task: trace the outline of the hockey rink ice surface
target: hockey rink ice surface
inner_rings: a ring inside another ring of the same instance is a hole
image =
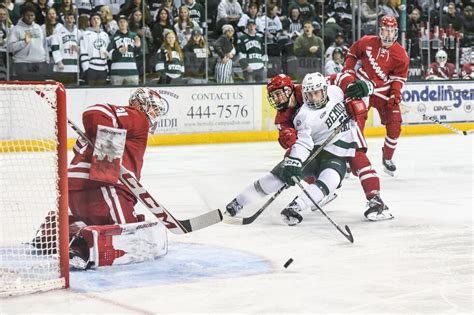
[[[71,289],[0,300],[0,314],[40,313],[111,314],[230,313],[392,314],[473,314],[473,136],[445,135],[444,136],[401,137],[394,159],[398,168],[396,177],[390,177],[382,172],[381,159],[382,138],[369,138],[369,155],[381,179],[382,197],[394,215],[395,220],[380,222],[366,222],[363,216],[366,201],[358,180],[354,177],[345,180],[337,198],[324,208],[329,216],[341,226],[349,225],[356,241],[351,245],[321,213],[303,212],[304,220],[299,226],[289,227],[282,223],[279,212],[301,191],[296,187],[287,190],[250,226],[234,226],[223,223],[185,235],[169,234],[169,254],[152,262],[125,266],[107,267],[84,272],[71,272]],[[243,188],[268,171],[280,160],[284,152],[276,142],[158,147],[148,148],[141,182],[157,200],[162,202],[175,217],[182,219],[192,217],[214,208],[224,208]],[[247,209],[243,214],[247,216],[265,203],[263,199]],[[291,257],[295,261],[286,269],[282,266]]]

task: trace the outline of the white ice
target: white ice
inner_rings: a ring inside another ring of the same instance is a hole
[[[366,222],[363,217],[365,199],[358,180],[353,177],[345,181],[338,193],[339,197],[326,207],[327,213],[341,226],[348,224],[356,241],[351,245],[320,213],[305,213],[303,223],[295,227],[284,226],[278,213],[299,192],[297,187],[286,191],[253,224],[246,226],[233,226],[222,223],[203,230],[183,235],[169,234],[170,250],[167,256],[150,263],[123,267],[109,267],[90,272],[71,273],[71,289],[0,300],[0,314],[35,313],[153,314],[176,313],[216,313],[409,314],[473,314],[473,136],[445,136],[401,137],[394,159],[399,170],[394,178],[384,174],[381,167],[382,138],[369,139],[369,155],[381,178],[382,197],[395,216],[394,220],[382,222]],[[284,153],[276,142],[256,143],[159,147],[151,148],[147,152],[142,181],[146,188],[178,218],[188,218],[217,207],[222,209],[237,193],[273,167]],[[262,200],[247,209],[249,214],[263,204]],[[295,260],[286,270],[282,265],[291,257]]]

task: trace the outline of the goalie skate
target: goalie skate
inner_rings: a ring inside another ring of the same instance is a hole
[[[384,204],[379,195],[375,195],[371,200],[369,200],[367,205],[368,209],[364,212],[364,215],[368,220],[373,221],[380,221],[393,219],[395,217],[388,211],[388,207]]]
[[[298,212],[302,211],[295,201],[294,199],[286,208],[281,211],[281,215],[283,220],[287,225],[292,226],[296,225],[302,222],[303,218]]]
[[[338,195],[335,193],[333,193],[323,198],[318,204],[319,207],[321,208],[325,206],[331,202],[335,199],[336,199]],[[311,206],[311,211],[317,211],[318,209],[317,207],[313,206]]]
[[[88,260],[86,261],[82,256],[79,250],[74,249],[70,249],[69,254],[69,266],[71,270],[85,270],[89,269],[92,265],[93,263],[89,262]]]

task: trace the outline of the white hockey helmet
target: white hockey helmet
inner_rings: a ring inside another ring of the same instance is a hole
[[[442,66],[444,66],[446,64],[447,60],[448,57],[446,52],[444,50],[440,50],[436,53],[435,57],[436,61]]]
[[[304,78],[302,84],[302,88],[303,98],[310,108],[316,109],[320,109],[326,105],[328,101],[327,90],[327,86],[328,86],[326,78],[322,74],[318,72],[308,73]],[[320,90],[322,91],[322,98],[318,101],[314,100],[311,92]]]
[[[162,99],[159,93],[153,89],[147,88],[137,88],[132,94],[129,100],[129,105],[142,111],[146,115],[149,122],[150,127],[149,132],[154,133],[156,129],[159,117],[165,112],[166,108],[165,104]]]

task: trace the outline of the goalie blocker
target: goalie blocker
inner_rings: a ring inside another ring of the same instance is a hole
[[[168,250],[168,241],[165,227],[157,221],[143,221],[135,223],[115,225],[89,226],[82,228],[73,238],[70,248],[70,269],[83,270],[105,266],[120,265],[143,262],[153,260],[158,257],[166,255]]]

